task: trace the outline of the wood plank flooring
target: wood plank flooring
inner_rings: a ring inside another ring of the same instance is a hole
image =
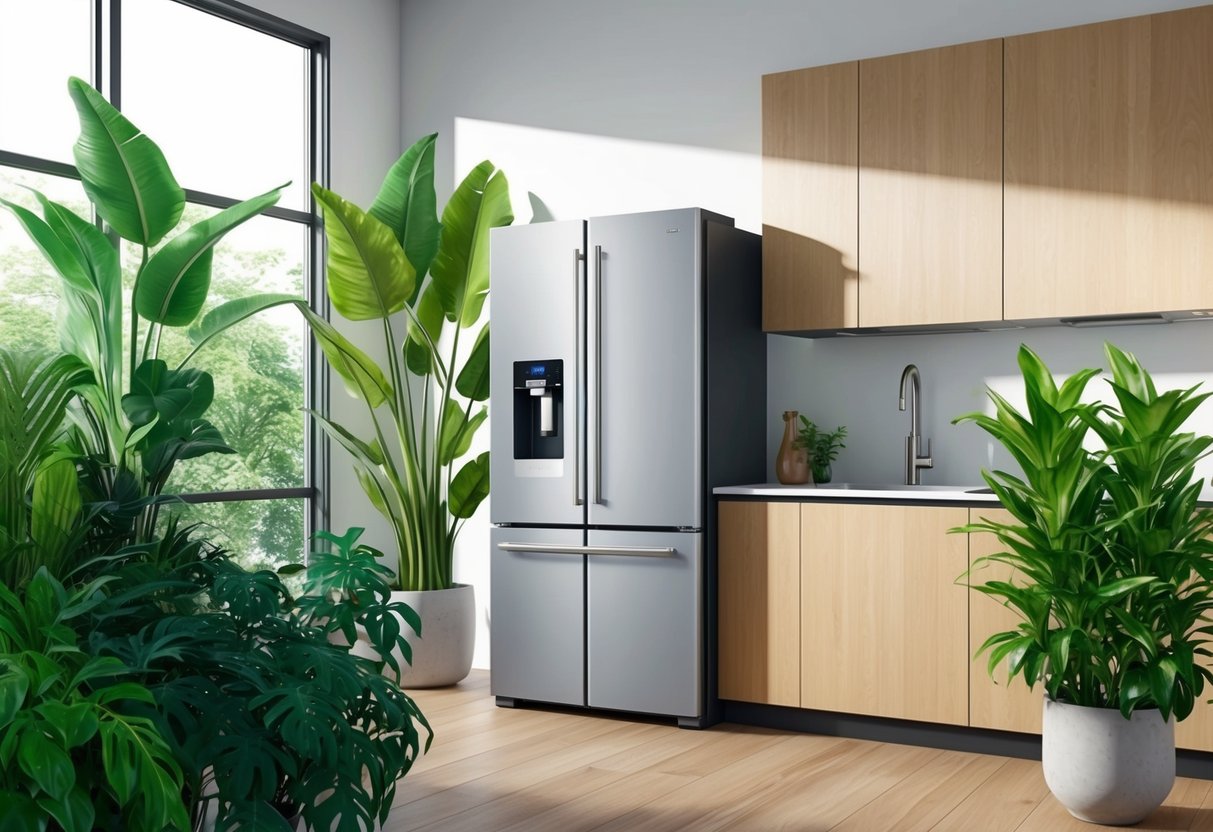
[[[763,832],[770,830],[861,832],[948,830],[958,832],[1087,832],[1100,827],[1074,820],[1048,793],[1038,762],[794,733],[727,724],[704,731],[679,730],[666,722],[554,711],[497,709],[489,692],[488,672],[477,671],[458,687],[413,693],[436,732],[433,747],[399,786],[396,804],[384,832],[683,832]],[[1213,782],[1180,778],[1165,805],[1134,829],[1213,832]]]

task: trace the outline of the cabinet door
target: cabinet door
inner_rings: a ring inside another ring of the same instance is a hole
[[[1005,314],[1007,319],[1128,313],[1213,307],[1213,148],[1213,7],[1205,7],[1040,33],[1006,39],[1005,130]]]
[[[1020,677],[1008,682],[1005,666],[996,669],[994,679],[988,672],[988,653],[969,661],[970,726],[1040,734],[1044,692],[1043,685],[1038,684],[1031,691]],[[994,633],[1011,629],[1020,621],[1018,616],[995,599],[972,590],[969,601],[969,656],[973,657],[982,643]],[[991,533],[970,534],[970,565],[978,558],[1001,552],[1003,548]],[[970,579],[973,584],[995,580],[1015,580],[1016,572],[1005,564],[991,563],[975,569]],[[1001,523],[1010,522],[1013,518],[1005,509],[970,509],[971,522],[979,522],[984,518]]]
[[[860,61],[859,144],[859,326],[872,327],[1001,320],[1002,309],[1002,40],[991,40]]]
[[[719,696],[724,699],[800,707],[800,506],[796,503],[737,502],[719,503],[718,548],[718,586]]]
[[[763,76],[762,84],[763,206],[763,329],[769,332],[829,329],[857,326],[858,170],[857,147],[858,63],[851,62]]]
[[[948,534],[948,529],[965,524],[968,516],[965,508],[816,503],[801,506],[801,705],[808,708],[962,725],[968,722],[967,681],[967,589],[956,582],[967,566],[967,536]]]

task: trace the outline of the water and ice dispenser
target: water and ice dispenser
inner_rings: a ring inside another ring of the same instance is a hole
[[[563,360],[535,360],[514,362],[514,456],[516,460],[531,459],[563,459],[564,450]]]

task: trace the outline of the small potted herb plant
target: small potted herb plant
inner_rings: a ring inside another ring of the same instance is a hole
[[[842,440],[847,436],[846,426],[839,426],[833,431],[823,431],[813,422],[803,415],[800,416],[801,426],[797,443],[809,456],[812,473],[812,481],[817,484],[824,484],[830,482],[832,477],[831,464],[837,457],[840,450],[846,447]]]

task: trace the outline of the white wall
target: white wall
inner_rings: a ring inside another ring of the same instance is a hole
[[[609,3],[572,0],[402,0],[403,129],[406,140],[439,130],[438,167],[442,199],[468,167],[487,156],[505,169],[512,183],[519,222],[530,220],[529,190],[543,202],[541,217],[565,218],[696,204],[735,217],[745,229],[760,229],[760,75],[771,72],[1197,5],[1143,0],[918,0],[767,0],[761,3],[732,0],[618,0]],[[924,433],[932,438],[937,470],[925,474],[925,482],[974,482],[980,466],[996,459],[975,427],[950,428],[950,417],[983,406],[983,385],[1015,374],[1014,352],[1021,338],[1034,345],[1057,372],[1098,365],[1103,337],[1138,351],[1149,369],[1205,379],[1213,374],[1213,330],[1196,323],[1082,332],[1067,329],[816,341],[769,336],[768,457],[772,462],[782,428],[780,410],[797,408],[822,424],[848,424],[852,437],[836,466],[837,480],[897,480],[908,417],[896,410],[896,387],[902,365],[915,360],[924,374]],[[457,576],[475,584],[483,607],[488,595],[487,510],[466,527],[456,565]],[[476,663],[486,667],[488,634],[481,629]]]
[[[330,37],[330,188],[359,205],[369,206],[377,193],[384,174],[401,152],[401,48],[399,36],[401,15],[400,0],[246,0],[250,5]],[[342,448],[333,448],[329,496],[330,527],[340,533],[350,526],[366,527],[367,533],[361,540],[389,553],[393,551],[390,528],[364,497]],[[333,378],[331,401],[334,420],[355,428],[359,436],[371,433],[361,405],[346,394],[339,378]],[[381,353],[379,327],[345,322],[333,316],[339,328],[372,354]]]

